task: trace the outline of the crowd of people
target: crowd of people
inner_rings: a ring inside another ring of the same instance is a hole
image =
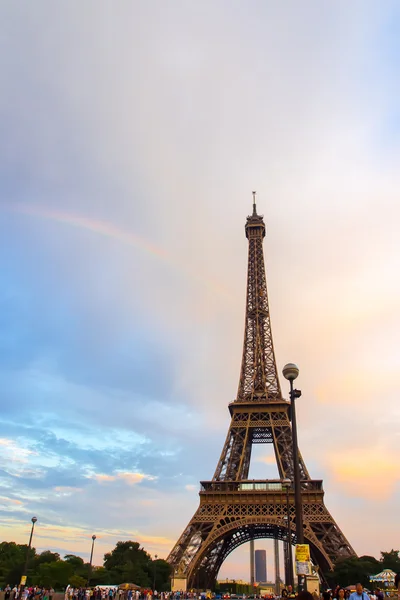
[[[65,600],[87,600],[88,597],[92,600],[173,600],[178,598],[185,600],[194,597],[194,594],[187,593],[161,592],[154,591],[150,589],[140,589],[136,590],[130,589],[120,589],[115,586],[108,587],[104,586],[97,586],[93,588],[73,588],[68,586],[65,592]]]
[[[385,600],[385,593],[378,588],[372,591],[365,591],[361,583],[357,583],[355,591],[351,591],[342,587],[338,586],[334,589],[324,591],[320,594],[316,591],[312,593],[308,591],[302,591],[296,594],[293,593],[292,597],[298,600]],[[286,598],[290,598],[291,596],[287,594]]]
[[[4,600],[52,600],[54,592],[54,588],[47,588],[39,586],[22,587],[16,585],[12,588],[8,583],[4,589]]]
[[[147,589],[122,589],[115,586],[97,586],[93,588],[75,588],[68,586],[65,592],[65,596],[64,600],[94,600],[186,600],[193,599],[197,596],[193,593],[187,592],[159,592],[155,590]]]
[[[122,589],[115,586],[109,586],[83,587],[75,588],[69,585],[65,591],[64,600],[207,600],[210,596],[205,593],[179,591],[159,593],[150,589]],[[282,590],[280,600],[386,600],[387,593],[376,587],[373,591],[365,590],[361,583],[357,583],[355,591],[338,586],[320,593],[316,590],[312,593],[308,591],[303,591],[296,594],[290,586]],[[54,589],[37,586],[23,587],[17,586],[11,587],[8,583],[4,590],[4,600],[53,600]],[[398,590],[398,600],[400,600],[400,573],[396,578],[396,586]],[[246,600],[246,596],[242,595],[242,600]]]
[[[288,589],[284,589],[281,596],[282,600],[288,600],[292,599],[301,600],[385,600],[386,597],[390,595],[388,591],[386,593],[379,588],[377,588],[372,591],[364,589],[361,583],[357,583],[355,591],[339,586],[337,586],[333,589],[329,589],[320,593],[316,590],[312,593],[308,591],[306,592],[301,592],[297,594],[288,585]],[[398,600],[400,600],[400,592],[399,596]]]
[[[372,591],[365,591],[361,583],[356,584],[356,590],[352,592],[348,589],[338,586],[333,590],[329,590],[322,593],[322,600],[333,600],[331,599],[340,600],[384,600],[385,596],[384,592],[378,588]]]

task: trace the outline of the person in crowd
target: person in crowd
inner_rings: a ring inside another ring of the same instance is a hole
[[[351,594],[350,596],[350,600],[369,600],[369,599],[368,593],[364,592],[363,587],[361,583],[357,583],[356,586],[356,591]]]
[[[282,590],[281,595],[282,599],[286,600],[290,598],[295,598],[295,594],[293,590],[291,585],[288,585],[286,590],[286,588],[285,588]]]

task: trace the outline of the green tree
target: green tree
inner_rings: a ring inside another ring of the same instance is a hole
[[[143,587],[150,587],[152,581],[150,573],[152,572],[150,555],[136,542],[130,541],[123,542],[119,541],[111,552],[104,555],[104,567],[110,572],[113,583],[120,583],[127,582],[134,583]]]
[[[3,586],[9,583],[12,585],[19,582],[24,569],[25,562],[28,549],[28,545],[17,544],[14,542],[0,542],[0,586]],[[36,555],[35,547],[29,550],[28,567],[28,577],[30,578],[32,574],[32,568]]]
[[[77,575],[72,575],[74,576],[71,576],[68,582],[72,587],[76,588],[85,587],[86,585],[86,579],[82,577]]]
[[[60,556],[58,553],[54,553],[48,550],[46,550],[41,553],[35,557],[35,565],[39,565],[43,563],[47,563],[54,562],[60,560]]]
[[[377,574],[381,569],[381,565],[379,561],[374,557],[366,555],[364,555],[359,558],[359,560],[363,570],[368,576],[371,575]]]
[[[368,556],[363,556],[359,558],[353,557],[341,560],[336,563],[334,570],[327,578],[331,585],[340,584],[338,585],[345,586],[355,584],[358,582],[362,583],[365,587],[369,587],[369,576],[377,573],[381,565],[374,557]]]
[[[65,562],[72,566],[74,574],[84,578],[87,581],[89,574],[89,563],[85,563],[81,557],[75,555],[69,554],[64,556]]]
[[[68,554],[64,556],[64,560],[70,564],[75,568],[79,568],[83,566],[84,564],[84,560],[80,557],[75,555],[69,554]]]
[[[46,587],[52,587],[56,589],[63,589],[67,586],[70,579],[74,574],[73,566],[66,561],[59,560],[47,563],[42,563],[39,567],[34,579],[36,584],[45,586]]]
[[[381,568],[386,569],[391,569],[396,573],[400,573],[400,565],[399,550],[393,549],[387,552],[381,552]]]
[[[101,584],[116,584],[126,582],[132,582],[144,587],[152,588],[155,577],[157,591],[163,591],[169,588],[169,583],[171,568],[166,561],[159,559],[153,561],[148,553],[136,541],[119,541],[111,552],[107,553],[104,558],[104,566],[92,568],[91,581],[92,585]],[[65,555],[63,561],[58,553],[47,550],[37,555],[35,549],[31,548],[29,552],[28,569],[27,575],[29,584],[35,584],[58,589],[64,589],[68,583],[78,586],[86,584],[89,574],[89,565],[81,557],[71,554]],[[27,545],[20,545],[13,542],[1,542],[0,547],[0,585],[4,587],[8,582],[12,585],[18,583],[23,572],[27,553]]]
[[[152,583],[155,578],[155,586],[158,591],[166,591],[170,589],[170,577],[172,572],[172,568],[170,564],[166,561],[162,559],[158,559],[151,562],[151,567],[152,571],[151,576]]]
[[[359,558],[364,562],[368,562],[377,570],[373,573],[377,573],[380,569],[381,571],[381,564],[379,560],[372,556],[366,555],[364,555]]]
[[[98,585],[102,585],[113,584],[114,582],[112,581],[110,572],[104,567],[94,567],[92,570],[91,580],[91,584],[95,586]]]

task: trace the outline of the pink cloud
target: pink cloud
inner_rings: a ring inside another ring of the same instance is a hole
[[[363,497],[371,493],[371,490],[379,490],[379,495],[373,497],[376,500],[387,500],[393,492],[396,485],[400,478],[400,475],[396,475],[398,469],[396,458],[390,451],[382,447],[372,445],[366,448],[353,448],[346,447],[331,452],[327,457],[327,462],[330,470],[336,482],[346,487],[347,493],[352,496]]]
[[[115,476],[108,475],[104,474],[96,474],[90,477],[93,479],[94,479],[99,482],[106,482],[115,481]]]
[[[267,464],[276,464],[276,459],[274,455],[269,455],[267,456],[262,456],[257,459],[257,462],[259,462]]]
[[[90,476],[89,478],[93,479],[100,483],[105,483],[114,482],[118,480],[122,480],[129,485],[134,485],[143,481],[143,480],[147,480],[151,481],[156,479],[156,477],[146,474],[135,472],[118,472],[114,475],[102,474],[95,474]]]
[[[7,504],[20,505],[24,504],[19,500],[6,497],[0,497],[0,504]]]
[[[118,473],[116,477],[123,480],[124,481],[129,485],[133,485],[137,483],[139,483],[145,479],[146,479],[150,480],[155,478],[141,473],[131,472],[120,472],[122,473]]]
[[[0,438],[0,444],[3,448],[3,456],[8,462],[15,463],[24,463],[28,462],[28,456],[37,454],[36,452],[20,446],[13,440],[6,438]]]

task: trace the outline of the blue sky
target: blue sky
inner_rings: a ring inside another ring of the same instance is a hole
[[[227,405],[236,394],[242,347],[247,250],[243,227],[254,188],[267,223],[266,259],[273,328],[278,367],[292,360],[300,364],[303,395],[299,408],[299,439],[311,476],[325,479],[326,503],[358,553],[376,554],[396,546],[399,534],[396,515],[399,498],[397,471],[400,414],[396,390],[400,358],[398,347],[400,285],[399,198],[399,9],[395,2],[210,2],[82,3],[15,0],[0,6],[0,128],[0,390],[1,413],[0,503],[2,538],[26,541],[31,515],[38,516],[36,547],[89,555],[91,534],[97,533],[95,562],[120,539],[136,538],[151,552],[165,557],[197,507],[198,480],[212,478],[229,423]],[[246,548],[234,552],[221,570],[221,576],[248,576]],[[269,447],[254,455],[253,476],[274,476]]]

